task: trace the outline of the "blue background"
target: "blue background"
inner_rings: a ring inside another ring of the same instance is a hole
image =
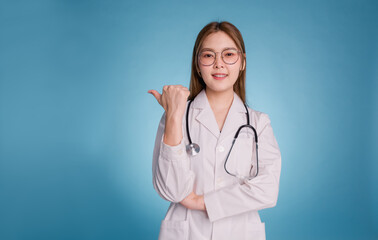
[[[316,1],[291,0],[287,1],[134,1],[1,1],[0,10],[0,239],[157,239],[160,225],[169,204],[158,196],[152,185],[152,155],[156,131],[163,110],[147,91],[152,88],[160,91],[164,85],[175,84],[189,86],[191,55],[197,33],[210,21],[229,21],[237,26],[244,37],[247,55],[247,100],[252,108],[269,114],[282,155],[282,168],[279,199],[276,207],[260,211],[262,220],[266,222],[267,239],[378,239],[378,127],[378,2],[365,0],[333,1],[324,0]]]

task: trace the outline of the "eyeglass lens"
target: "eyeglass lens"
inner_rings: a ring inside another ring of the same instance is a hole
[[[226,64],[232,64],[236,63],[239,57],[238,51],[235,49],[227,49],[223,51],[222,51],[221,55],[223,60]],[[216,53],[210,50],[207,50],[200,52],[199,57],[200,63],[204,65],[212,65],[215,61],[216,57]]]

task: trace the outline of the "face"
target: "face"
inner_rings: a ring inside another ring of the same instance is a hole
[[[237,61],[233,64],[226,64],[222,59],[221,53],[225,49],[233,48],[234,49],[239,50],[233,40],[225,33],[222,31],[218,31],[220,32],[213,33],[206,37],[201,47],[200,52],[205,49],[210,49],[214,52],[216,52],[215,60],[213,64],[209,66],[205,66],[199,61],[198,63],[201,75],[206,85],[206,91],[221,92],[233,91],[233,87],[239,75],[239,72],[245,67],[241,65],[241,53],[237,53],[238,57]],[[230,55],[226,51],[223,53]],[[209,57],[210,55],[206,55]],[[226,60],[226,56],[224,56]]]

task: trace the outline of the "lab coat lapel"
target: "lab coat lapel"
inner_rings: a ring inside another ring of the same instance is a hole
[[[223,139],[233,137],[236,133],[236,132],[241,125],[247,124],[246,117],[246,110],[243,102],[235,92],[234,91],[234,96],[232,104],[229,110],[224,124],[220,135],[219,142],[223,142]]]
[[[225,138],[232,134],[234,135],[239,127],[240,126],[246,123],[246,119],[245,115],[246,111],[242,101],[234,91],[234,96],[233,101],[228,113],[221,133],[220,133],[218,125],[213,112],[208,101],[204,88],[196,97],[193,102],[193,108],[198,108],[202,109],[200,113],[196,116],[196,120],[197,120],[203,125],[217,138],[221,141]]]
[[[209,104],[206,94],[205,90],[203,89],[196,97],[193,102],[193,107],[201,109],[200,113],[196,116],[196,120],[197,120],[203,125],[217,138],[219,138],[220,132],[219,128],[217,123],[213,112]]]

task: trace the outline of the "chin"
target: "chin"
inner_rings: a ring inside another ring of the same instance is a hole
[[[222,92],[233,91],[233,85],[235,84],[236,80],[235,81],[231,81],[231,79],[220,80],[214,80],[211,76],[205,81],[205,78],[204,81],[207,87],[208,88],[212,91],[217,92]]]
[[[233,91],[233,86],[225,86],[215,85],[217,86],[211,85],[207,85],[207,89],[208,89],[214,92],[222,92]]]

